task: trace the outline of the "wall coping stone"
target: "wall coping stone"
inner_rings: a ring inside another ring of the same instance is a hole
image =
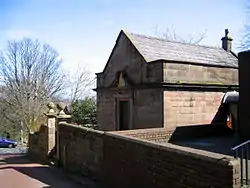
[[[148,146],[167,151],[173,151],[180,154],[187,156],[190,156],[196,158],[203,159],[207,161],[216,162],[219,164],[227,164],[227,165],[231,164],[236,163],[237,160],[230,156],[207,151],[184,147],[176,145],[169,143],[158,143],[151,141],[145,140],[138,138],[128,136],[119,134],[112,132],[105,132],[104,134],[112,137],[130,141],[137,143],[143,144]],[[232,161],[234,161],[233,163],[229,163]]]
[[[115,138],[125,140],[136,143],[141,144],[158,149],[165,151],[173,152],[189,157],[198,158],[196,159],[214,162],[218,164],[219,165],[224,165],[233,166],[239,164],[238,160],[233,158],[232,156],[201,150],[187,147],[180,146],[169,143],[158,143],[151,141],[146,140],[139,138],[134,137],[120,134],[115,132],[107,132],[84,127],[82,127],[63,122],[59,123],[61,127],[62,126],[74,128],[76,128],[76,129],[94,134],[101,136],[106,136],[110,138]]]
[[[68,123],[62,122],[63,123],[58,123],[62,126],[70,127],[78,129],[83,131],[92,133],[96,134],[100,136],[108,136],[121,139],[126,140],[156,148],[160,149],[164,151],[173,151],[180,154],[196,158],[203,159],[209,161],[216,162],[219,164],[232,164],[236,163],[237,160],[232,157],[232,156],[220,154],[212,152],[185,147],[176,145],[169,143],[158,143],[151,141],[146,140],[139,138],[134,137],[121,134],[114,132],[107,132],[79,126],[73,125]]]
[[[60,122],[59,124],[60,126],[73,127],[80,130],[87,132],[93,133],[101,136],[104,134],[104,131],[97,130],[85,127],[83,127],[67,123],[63,122]]]

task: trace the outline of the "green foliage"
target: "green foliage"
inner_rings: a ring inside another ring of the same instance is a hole
[[[74,101],[71,105],[71,111],[72,121],[78,124],[87,125],[96,125],[97,121],[96,116],[96,112],[97,106],[96,108],[96,103],[95,99],[91,98],[86,98],[83,100],[78,100]]]

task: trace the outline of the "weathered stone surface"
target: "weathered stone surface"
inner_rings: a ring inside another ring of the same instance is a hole
[[[73,126],[68,124],[60,124],[59,129],[59,149],[58,147],[59,155],[59,160],[62,165],[64,169],[70,172],[77,173],[95,180],[100,180],[102,175],[101,173],[102,171],[101,165],[102,163],[102,154],[103,142],[102,135],[103,137],[103,132],[90,129],[86,128],[82,128],[77,126]]]
[[[153,187],[157,188],[164,187],[169,187],[184,188],[188,187],[192,188],[213,187],[235,187],[239,188],[240,186],[238,181],[240,177],[239,168],[239,162],[233,158],[229,158],[223,155],[188,148],[180,147],[171,144],[161,145],[132,139],[120,136],[116,136],[115,133],[104,137],[103,154],[104,179],[108,187],[120,188],[131,187]]]
[[[97,123],[98,129],[107,131],[117,130],[116,123],[117,119],[116,118],[116,99],[124,98],[128,98],[132,100],[133,109],[131,110],[132,121],[133,119],[131,128],[134,129],[145,128],[162,127],[163,123],[163,109],[162,102],[163,94],[162,89],[146,89],[142,90],[135,90],[133,94],[132,91],[127,91],[125,90],[121,92],[113,91],[112,90],[108,91],[99,91],[97,94]]]
[[[115,109],[116,111],[115,104],[115,97],[117,94],[117,92],[110,90],[112,91],[99,91],[97,94],[97,125],[98,129],[103,130],[116,130],[116,124]]]
[[[189,83],[206,84],[237,85],[238,83],[238,69],[234,68],[225,68],[207,66],[184,64],[168,63],[164,63],[163,67],[164,77],[164,82],[175,83],[179,82],[180,83]]]
[[[146,89],[142,90],[136,90],[134,93],[134,101],[133,105],[134,105],[133,117],[134,121],[133,126],[134,129],[145,128],[151,128],[162,127],[163,123],[163,108],[162,104],[163,94],[162,89]]]
[[[31,157],[35,157],[38,160],[40,160],[44,162],[47,160],[47,155],[49,151],[49,148],[51,145],[55,144],[55,141],[53,144],[51,143],[50,142],[50,137],[48,132],[49,130],[48,126],[44,125],[41,125],[40,130],[37,132],[29,134],[28,149],[28,153]],[[54,136],[53,134],[52,137]]]
[[[147,129],[141,129],[133,130],[119,131],[115,131],[111,133],[121,135],[138,138],[143,140],[152,141],[158,143],[167,143],[172,134],[172,131],[168,131],[164,128],[151,128]]]
[[[166,143],[172,133],[163,128],[159,129],[148,129],[128,131],[112,132],[104,132],[86,128],[79,127],[71,124],[61,123],[59,127],[58,151],[59,155],[59,163],[66,171],[73,172],[103,183],[107,187],[121,188],[134,187],[153,187],[157,188],[164,187],[189,188],[224,187],[240,188],[239,178],[240,178],[239,162],[231,157],[219,154],[188,148],[178,146]],[[197,126],[194,131],[199,135],[200,133],[205,134],[207,129],[210,133],[215,131],[208,128],[212,126],[208,126],[201,132],[201,126]],[[31,140],[31,143],[40,145],[42,142],[34,142],[41,139]],[[36,153],[41,155],[42,153]]]
[[[145,61],[142,56],[141,57],[136,49],[127,38],[125,35],[121,35],[117,42],[106,66],[102,74],[99,74],[97,78],[97,87],[109,87],[116,78],[116,73],[125,69],[128,75],[133,81],[133,82],[138,84],[146,81],[147,77],[146,76],[146,67],[147,65]]]
[[[160,101],[162,98],[162,94],[161,90],[132,90],[130,85],[126,89],[122,90],[116,90],[112,89],[106,90],[97,90],[97,116],[98,128],[102,130],[116,130],[116,100],[123,98],[128,98],[133,101],[133,109],[131,113],[133,117],[131,128],[141,128],[158,127],[162,126],[162,106]],[[162,63],[147,64],[140,54],[127,38],[124,34],[118,40],[113,52],[103,72],[103,73],[97,75],[97,88],[107,87],[111,85],[116,78],[118,71],[125,70],[127,74],[134,84],[139,84],[153,82],[160,82],[163,80],[162,69]]]
[[[206,65],[202,66],[185,63],[168,62],[160,60],[153,62],[146,62],[126,36],[122,34],[118,39],[105,68],[103,72],[97,75],[97,112],[98,128],[102,130],[117,130],[117,107],[116,101],[122,98],[126,98],[132,101],[132,110],[131,115],[132,119],[132,123],[129,127],[133,129],[142,128],[163,127],[163,125],[172,128],[177,125],[202,123],[207,123],[212,120],[218,107],[219,101],[223,95],[221,91],[215,92],[208,92],[204,88],[203,92],[183,91],[177,91],[181,88],[176,86],[176,91],[168,92],[168,99],[165,99],[163,92],[164,87],[160,84],[173,83],[180,84],[184,83],[195,84],[200,84],[205,86],[213,84],[220,86],[223,85],[238,85],[238,68],[215,67]],[[119,88],[114,84],[120,71],[125,71],[133,85],[126,84],[123,89]],[[196,94],[192,98],[186,96]]]
[[[222,98],[224,94],[223,92],[200,92],[178,91],[164,91],[164,127],[168,129],[173,129],[177,126],[181,126],[199,124],[207,124],[211,123],[216,114],[221,103]]]

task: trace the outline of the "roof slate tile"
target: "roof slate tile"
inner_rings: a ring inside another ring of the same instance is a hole
[[[201,64],[220,66],[238,67],[238,59],[230,52],[228,52],[221,48],[197,45],[193,44],[189,44],[173,41],[166,40],[132,33],[128,32],[125,32],[126,35],[131,41],[142,55],[147,62],[150,62],[158,60],[167,60],[181,62],[186,62]]]

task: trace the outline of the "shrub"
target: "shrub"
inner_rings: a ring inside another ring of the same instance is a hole
[[[92,98],[86,98],[83,100],[78,100],[74,101],[71,105],[71,111],[72,121],[78,124],[87,125],[96,125],[97,121],[96,116],[96,100]]]

